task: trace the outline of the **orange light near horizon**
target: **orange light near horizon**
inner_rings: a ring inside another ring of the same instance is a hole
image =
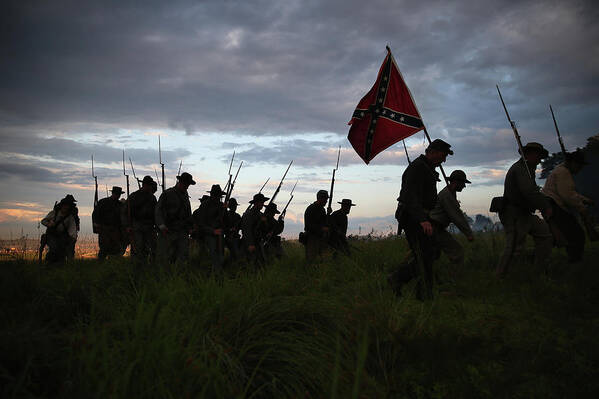
[[[47,214],[45,212],[25,209],[8,208],[0,209],[0,223],[12,222],[17,221],[24,221],[37,222]]]

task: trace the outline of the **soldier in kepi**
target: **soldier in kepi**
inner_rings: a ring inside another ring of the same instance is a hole
[[[434,139],[427,148],[424,155],[421,155],[408,166],[402,176],[402,184],[400,194],[400,199],[402,206],[399,216],[411,250],[414,256],[409,262],[401,265],[388,279],[397,295],[401,295],[401,289],[402,285],[423,273],[417,287],[417,297],[422,300],[426,298],[432,298],[433,272],[433,263],[439,252],[433,236],[434,229],[428,214],[435,206],[437,202],[437,191],[436,186],[439,174],[434,169],[444,163],[448,155],[454,155],[450,145],[441,139]]]
[[[280,214],[275,203],[270,203],[265,208],[261,223],[259,225],[262,248],[265,258],[269,259],[272,255],[278,259],[282,258],[283,254],[282,241],[280,236],[284,229],[284,220],[280,218],[275,218],[275,215]]]
[[[452,223],[464,234],[469,242],[474,240],[473,232],[464,214],[460,208],[456,193],[462,191],[466,185],[471,183],[467,178],[465,173],[461,170],[454,170],[448,178],[449,184],[439,192],[436,205],[430,213],[429,218],[432,224],[434,230],[433,234],[437,248],[445,253],[451,262],[455,265],[461,265],[464,260],[464,252],[463,248],[446,229]]]
[[[583,219],[587,217],[587,206],[593,204],[592,200],[578,193],[575,186],[573,175],[577,174],[587,163],[585,160],[583,151],[578,150],[574,152],[567,153],[565,162],[555,167],[548,177],[543,189],[543,193],[549,197],[553,211],[553,216],[551,220],[555,225],[559,231],[561,240],[565,241],[567,254],[571,263],[582,261],[585,242],[585,233],[577,218],[579,214]]]
[[[304,214],[304,230],[305,238],[304,238],[306,262],[311,263],[315,261],[322,256],[327,246],[327,238],[329,230],[327,223],[327,215],[325,210],[325,206],[329,196],[327,190],[319,190],[317,193],[317,200],[307,207]]]
[[[356,206],[351,199],[344,199],[338,204],[341,204],[341,208],[335,211],[330,215],[329,222],[330,233],[329,240],[330,246],[335,249],[335,253],[340,252],[346,255],[350,255],[350,248],[347,240],[348,216],[351,210],[351,207]]]
[[[70,258],[71,245],[77,240],[77,226],[74,209],[76,200],[70,194],[58,203],[40,223],[48,228],[42,239],[48,245],[49,250],[46,256],[46,262],[50,263],[59,262],[63,262],[66,258]]]
[[[242,217],[236,212],[238,205],[236,198],[231,198],[228,202],[228,210],[225,215],[225,240],[226,246],[229,250],[231,260],[235,261],[239,259],[240,243],[241,236],[240,234]]]
[[[500,277],[505,276],[513,260],[521,258],[528,234],[534,238],[535,248],[534,264],[539,268],[546,268],[546,262],[551,253],[552,243],[552,236],[548,224],[533,213],[538,209],[546,219],[551,218],[553,212],[548,198],[541,193],[535,181],[535,171],[541,160],[547,157],[548,152],[540,143],[532,142],[525,145],[522,149],[522,157],[510,167],[506,175],[504,186],[503,205],[498,209],[500,221],[503,225],[505,233],[505,248],[495,273]]]
[[[145,176],[142,181],[142,185],[140,189],[132,193],[127,200],[126,208],[128,214],[125,220],[123,221],[127,232],[131,238],[131,256],[135,264],[142,265],[155,260],[156,250],[156,242],[155,209],[157,202],[154,194],[157,190],[157,183],[149,176]]]
[[[226,193],[221,189],[220,185],[216,184],[211,187],[210,194],[210,198],[201,203],[197,215],[197,225],[199,233],[203,236],[209,250],[212,267],[212,272],[219,276],[223,274],[224,248],[224,240],[223,236],[224,230],[224,219],[225,205],[221,200]]]
[[[122,256],[124,252],[123,247],[122,227],[121,220],[122,205],[119,199],[123,192],[122,187],[114,186],[111,191],[111,196],[104,198],[99,201],[92,214],[92,221],[94,225],[94,230],[98,232],[98,243],[99,247],[98,260],[102,261],[108,256]]]
[[[158,253],[163,264],[167,262],[173,263],[177,261],[187,261],[189,254],[189,234],[192,227],[191,206],[189,199],[188,190],[189,186],[196,184],[191,174],[184,172],[178,177],[176,185],[166,190],[161,194],[155,209],[155,222],[159,230]]]
[[[263,215],[261,211],[264,206],[264,204],[269,198],[260,193],[257,193],[250,202],[251,206],[243,215],[241,222],[243,238],[242,239],[242,245],[248,259],[248,261],[256,267],[258,267],[262,265],[264,261],[264,255],[261,250],[260,243],[261,238],[259,234],[258,226]]]

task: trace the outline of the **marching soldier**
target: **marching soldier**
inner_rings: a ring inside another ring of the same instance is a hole
[[[578,213],[584,219],[587,215],[587,205],[593,204],[592,200],[578,193],[575,186],[573,175],[577,174],[587,163],[585,160],[583,151],[578,150],[574,152],[567,153],[565,162],[555,167],[547,179],[542,192],[549,197],[553,211],[553,216],[551,220],[557,227],[560,233],[560,237],[566,240],[566,249],[570,263],[581,261],[584,249],[585,241],[585,232],[576,217]]]
[[[333,212],[330,216],[329,222],[330,232],[329,243],[336,251],[340,251],[346,255],[350,255],[350,248],[347,239],[348,215],[351,211],[351,207],[356,206],[351,199],[344,199],[340,202],[337,203],[341,205],[341,208]]]
[[[67,194],[64,199],[65,200],[73,204],[72,211],[76,226],[77,230],[77,234],[80,230],[80,222],[79,211],[75,203],[77,202],[72,194]],[[75,237],[75,240],[69,240],[69,247],[67,253],[67,259],[72,260],[74,259],[76,242],[77,237]]]
[[[152,262],[155,258],[156,250],[156,231],[154,218],[157,201],[154,194],[157,190],[157,183],[149,176],[145,176],[142,181],[142,185],[140,189],[134,192],[129,196],[126,208],[129,214],[124,223],[127,232],[131,238],[131,256],[136,264],[142,264],[148,261],[148,257]]]
[[[190,185],[195,185],[196,183],[193,179],[191,174],[184,172],[177,179],[176,185],[164,191],[160,196],[155,209],[155,222],[160,232],[159,243],[160,248],[159,253],[163,261],[174,263],[176,261],[187,261],[189,254],[189,232],[192,226],[191,209],[188,192],[187,191]]]
[[[401,224],[405,232],[411,250],[414,256],[410,262],[402,265],[388,278],[396,294],[400,295],[402,285],[408,282],[423,272],[422,280],[418,282],[417,293],[418,299],[432,298],[433,273],[432,268],[438,250],[433,237],[433,227],[429,218],[429,212],[434,208],[437,201],[437,191],[436,186],[439,174],[434,169],[446,161],[447,155],[454,155],[450,145],[441,139],[434,139],[425,150],[425,154],[421,155],[408,166],[402,176],[402,184],[400,194],[400,199],[402,206],[400,213]]]
[[[209,250],[212,264],[212,272],[220,276],[223,272],[223,268],[224,244],[223,240],[224,222],[224,205],[220,200],[226,193],[221,189],[220,185],[216,184],[211,187],[209,199],[202,202],[198,210],[197,217],[197,225],[199,233],[203,236]]]
[[[109,255],[122,256],[124,252],[123,247],[122,227],[121,220],[122,205],[119,199],[123,192],[122,187],[114,186],[111,191],[111,196],[100,200],[97,205],[92,214],[92,219],[95,229],[98,233],[98,243],[99,247],[98,260],[102,261]]]
[[[549,201],[539,190],[534,178],[536,168],[542,159],[548,156],[548,152],[540,143],[532,142],[525,145],[522,149],[522,157],[510,167],[506,175],[504,186],[503,206],[499,213],[499,217],[504,227],[505,235],[505,248],[495,273],[500,277],[505,276],[513,259],[520,258],[528,233],[534,238],[535,246],[535,258],[534,262],[536,266],[544,266],[551,252],[552,244],[552,236],[548,224],[533,213],[540,209],[545,219],[551,218],[553,212]]]
[[[263,215],[261,211],[264,206],[264,204],[269,198],[260,193],[257,193],[250,202],[251,206],[244,214],[241,221],[242,231],[243,236],[242,241],[243,248],[250,262],[257,266],[264,262],[264,257],[260,245],[261,238],[259,234],[258,226]]]
[[[307,207],[304,214],[305,247],[306,259],[307,263],[312,263],[318,258],[322,256],[327,244],[326,240],[329,230],[327,224],[327,217],[325,207],[329,196],[327,190],[319,190],[317,193],[317,200]]]
[[[50,263],[57,262],[63,262],[66,258],[70,258],[71,247],[77,239],[77,226],[75,214],[75,200],[72,195],[68,195],[57,204],[40,223],[48,228],[42,238],[48,246],[49,250],[46,256],[46,262]]]
[[[271,203],[266,206],[264,211],[262,224],[261,222],[259,226],[260,234],[262,238],[262,246],[266,259],[272,255],[279,259],[283,256],[283,251],[280,234],[284,231],[284,220],[280,218],[275,219],[275,214],[280,214],[275,203]]]
[[[430,213],[429,217],[433,226],[433,230],[434,240],[437,247],[446,254],[450,261],[456,265],[461,265],[464,260],[464,252],[463,248],[446,229],[451,222],[467,237],[468,241],[473,241],[474,239],[472,230],[461,209],[456,194],[464,189],[466,185],[472,183],[466,178],[466,174],[461,170],[454,170],[448,178],[449,184],[439,192],[436,205]]]
[[[239,258],[240,242],[241,236],[239,233],[241,229],[241,221],[242,217],[236,212],[238,205],[236,198],[231,198],[228,202],[228,210],[225,216],[225,243],[230,252],[231,259],[235,261]]]

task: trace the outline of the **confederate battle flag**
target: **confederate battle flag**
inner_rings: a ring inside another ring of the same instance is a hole
[[[351,127],[348,135],[348,139],[357,153],[367,164],[379,153],[395,143],[416,133],[425,128],[416,106],[391,53],[387,46],[387,55],[379,71],[377,79],[373,87],[361,100],[355,110],[349,123]]]

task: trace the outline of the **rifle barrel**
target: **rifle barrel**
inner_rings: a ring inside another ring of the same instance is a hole
[[[561,135],[558,127],[554,113],[554,112],[551,105],[549,105],[557,135],[559,144],[560,144],[560,147],[565,158],[566,152],[567,152]]]
[[[513,120],[511,119],[505,103],[498,85],[496,85],[497,90],[507,118],[513,131],[518,147],[520,154],[524,160],[524,156],[523,147],[521,142],[521,138],[519,134],[516,126]],[[530,178],[533,179],[533,175],[530,170],[526,161],[524,163]]]

